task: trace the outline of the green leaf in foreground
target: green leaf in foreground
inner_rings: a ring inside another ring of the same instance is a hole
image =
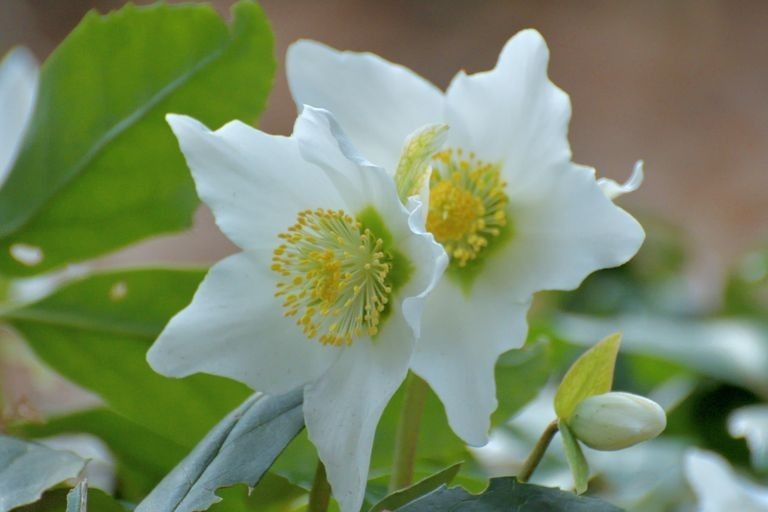
[[[37,443],[32,443],[6,436],[0,436],[0,512],[6,512],[18,506],[33,502],[39,499],[45,490],[65,480],[77,477],[85,465],[86,461],[69,452],[53,450]]]
[[[590,396],[605,393],[611,390],[616,359],[621,339],[621,334],[617,333],[607,337],[579,357],[568,370],[557,390],[554,401],[554,406],[557,417],[561,419],[568,419],[581,401]]]
[[[578,441],[568,426],[564,421],[559,421],[559,429],[563,442],[564,452],[569,466],[573,475],[575,488],[578,494],[585,493],[588,487],[589,473],[588,464]]]
[[[303,397],[303,387],[281,396],[254,395],[219,423],[201,442],[136,508],[136,512],[170,511],[177,512],[205,510],[221,499],[215,495],[216,489],[241,483],[255,486],[285,447],[304,426],[302,405]]]
[[[448,488],[444,486],[431,493],[395,510],[395,512],[437,512],[450,511],[473,512],[622,512],[619,508],[596,498],[582,497],[558,489],[518,483],[514,477],[492,478],[488,489],[477,495],[471,494],[461,488]]]
[[[87,512],[88,493],[88,489],[86,480],[83,480],[67,494],[67,505],[66,512]]]
[[[440,486],[449,484],[455,477],[461,468],[462,462],[453,465],[435,474],[423,479],[411,486],[396,492],[386,497],[374,505],[369,512],[384,512],[389,510],[393,510],[433,491]]]
[[[0,191],[0,274],[30,275],[70,262],[93,257],[148,236],[183,229],[191,224],[191,217],[198,203],[188,171],[176,141],[164,118],[167,112],[189,114],[214,128],[236,117],[252,123],[264,107],[275,67],[272,36],[265,17],[256,3],[240,2],[233,8],[233,22],[229,28],[209,5],[166,5],[162,3],[147,7],[128,6],[103,17],[91,11],[51,55],[41,69],[39,96],[26,139],[8,179]],[[41,259],[13,259],[19,247],[38,248]]]
[[[41,501],[14,510],[14,512],[65,512],[63,511],[71,512],[71,509],[65,507],[69,496],[72,492],[65,489],[56,489],[45,493]],[[125,510],[115,499],[98,489],[87,488],[87,510],[91,512],[125,512]],[[85,512],[85,508],[81,509],[72,509],[77,512]]]
[[[182,379],[170,379],[155,373],[144,359],[147,351],[171,316],[188,304],[203,274],[197,270],[150,270],[114,271],[96,274],[68,284],[42,300],[4,313],[4,320],[12,325],[47,364],[72,381],[100,395],[111,408],[127,418],[180,445],[190,448],[222,417],[248,396],[249,392],[244,385],[227,379],[201,374]]]

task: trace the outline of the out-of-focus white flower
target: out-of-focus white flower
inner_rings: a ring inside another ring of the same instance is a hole
[[[581,401],[576,407],[571,417],[567,419],[567,423],[577,438],[592,449],[610,451],[623,449],[658,436],[666,426],[666,413],[656,402],[638,395],[622,392],[609,392],[591,396]]]
[[[698,449],[690,449],[685,456],[685,470],[686,476],[697,497],[698,505],[697,512],[765,512],[768,508],[768,488],[758,486],[737,475],[726,461],[718,454]]]
[[[735,410],[728,418],[728,429],[730,434],[734,437],[741,438],[745,438],[749,447],[753,466],[760,470],[768,469],[768,405],[760,405],[752,405]]]
[[[34,106],[37,93],[38,71],[38,64],[27,48],[19,47],[10,51],[0,63],[0,187],[10,171],[19,149],[28,125]]]
[[[547,79],[548,49],[538,32],[529,29],[514,36],[504,47],[494,70],[470,75],[459,71],[445,93],[409,70],[370,54],[341,52],[311,41],[296,42],[287,52],[288,81],[297,104],[329,108],[366,158],[394,174],[405,139],[425,125],[446,124],[450,127],[444,149],[433,157],[426,227],[445,248],[451,259],[446,275],[428,301],[412,368],[432,386],[443,402],[453,430],[472,446],[485,444],[492,411],[497,407],[493,369],[499,354],[523,344],[527,333],[526,314],[533,293],[543,289],[574,289],[592,271],[625,263],[639,249],[645,234],[639,224],[607,198],[634,187],[597,183],[593,169],[572,163],[567,131],[571,110],[568,96]]]
[[[69,451],[88,461],[82,475],[87,479],[89,487],[98,488],[109,494],[113,494],[116,487],[116,467],[114,458],[106,445],[101,439],[89,434],[64,434],[36,440],[52,449]]]
[[[213,266],[188,307],[173,317],[147,355],[150,365],[162,374],[179,377],[202,371],[239,380],[257,390],[276,395],[304,386],[303,408],[308,433],[324,463],[333,492],[343,512],[359,511],[366,485],[373,438],[382,411],[407,374],[425,298],[440,277],[448,260],[443,250],[424,229],[419,205],[410,210],[404,208],[390,175],[362,159],[351,146],[329,112],[306,107],[298,119],[292,137],[271,136],[235,121],[214,132],[189,117],[169,115],[167,119],[178,139],[203,201],[211,208],[221,230],[243,250]]]

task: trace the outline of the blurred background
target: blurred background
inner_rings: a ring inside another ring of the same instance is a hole
[[[496,0],[465,2],[454,0],[387,1],[338,0],[319,2],[311,0],[261,0],[277,37],[278,77],[260,128],[273,133],[289,134],[295,115],[282,67],[286,47],[298,38],[313,38],[341,49],[368,50],[410,67],[444,89],[457,70],[478,71],[492,67],[503,43],[518,30],[532,26],[542,32],[551,50],[550,77],[571,96],[573,108],[570,136],[575,161],[596,167],[599,175],[622,181],[628,177],[635,159],[645,159],[646,182],[638,192],[622,198],[622,205],[635,214],[663,218],[678,226],[691,257],[685,272],[698,306],[716,307],[725,276],[738,258],[764,240],[768,229],[765,194],[768,189],[768,32],[768,2],[716,0],[535,2]],[[0,54],[17,44],[29,46],[42,61],[90,8],[103,12],[122,6],[119,0],[0,0]],[[192,263],[208,263],[234,250],[213,226],[209,214],[201,210],[195,230],[184,235],[148,242],[110,258],[110,263],[169,259]],[[232,0],[212,2],[227,17]]]

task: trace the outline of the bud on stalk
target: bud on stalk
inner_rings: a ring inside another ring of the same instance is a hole
[[[605,451],[620,450],[653,438],[660,434],[666,426],[666,418],[664,410],[655,402],[644,397],[624,392],[609,392],[604,394],[591,396],[580,402],[567,422],[575,436],[586,445],[594,449]]]

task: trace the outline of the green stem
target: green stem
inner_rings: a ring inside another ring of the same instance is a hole
[[[393,492],[408,486],[412,483],[413,475],[413,468],[416,456],[416,451],[419,435],[419,429],[425,401],[428,391],[428,384],[415,374],[409,373],[406,382],[405,395],[400,420],[397,428],[393,461],[393,467],[389,485],[389,491]]]
[[[308,509],[307,507],[307,512],[326,512],[330,501],[331,489],[327,480],[325,468],[321,461],[318,461],[313,485],[310,491]]]
[[[517,477],[518,482],[524,483],[528,481],[540,462],[554,436],[559,431],[558,420],[553,420],[546,428],[535,446],[523,465]]]

